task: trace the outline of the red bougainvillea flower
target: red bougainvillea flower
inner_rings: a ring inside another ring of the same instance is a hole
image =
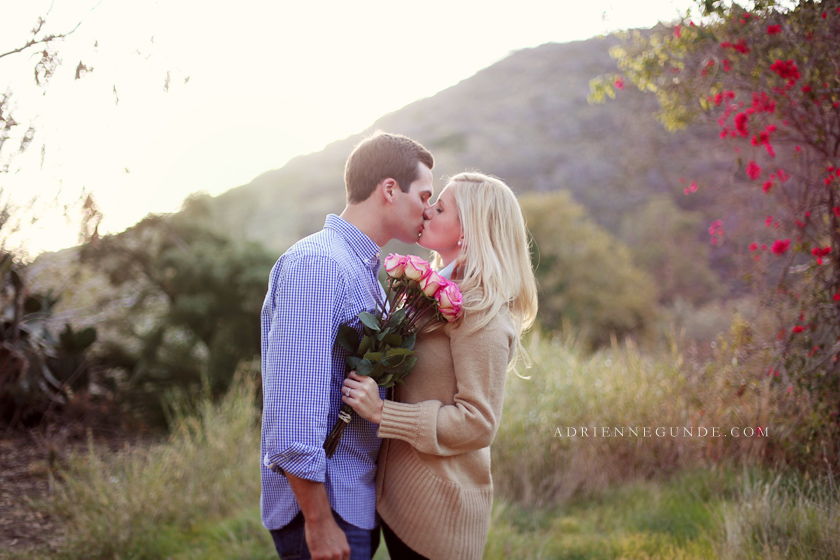
[[[773,35],[781,33],[781,25],[769,25],[767,28],[767,33],[771,35]]]
[[[800,326],[801,325],[797,325],[793,327],[792,332],[795,333],[800,333],[804,331],[804,327]]]
[[[761,167],[756,164],[754,160],[750,160],[747,166],[746,171],[747,175],[753,180],[755,180],[759,178],[761,171]]]
[[[741,53],[744,54],[751,52],[744,39],[740,39],[737,43],[725,42],[727,41],[721,43],[721,47],[725,49],[729,48]]]
[[[758,250],[758,244],[754,242],[753,243],[749,245],[749,248],[750,252],[754,252]]]
[[[742,112],[737,114],[734,118],[735,127],[739,134],[744,137],[748,137],[748,131],[747,127],[748,121],[748,116],[746,112]]]
[[[816,247],[812,249],[812,255],[816,257],[818,266],[823,264],[823,257],[827,256],[832,251],[830,246],[823,247],[825,248]]]
[[[681,29],[679,25],[676,25],[674,29],[674,35],[678,40],[681,36]]]
[[[771,249],[772,253],[779,256],[783,255],[788,249],[790,244],[790,239],[780,240],[782,239],[777,239],[774,243]]]
[[[617,89],[622,90],[624,89],[624,83],[623,79],[620,77],[615,80],[614,85]]]
[[[783,79],[794,81],[798,80],[802,76],[793,60],[784,61],[777,59],[769,68]]]
[[[762,187],[763,192],[765,193],[769,193],[772,188],[774,184],[773,181],[767,180],[769,181],[765,181]]]

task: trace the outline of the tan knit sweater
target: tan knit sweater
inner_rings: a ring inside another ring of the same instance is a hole
[[[493,489],[491,475],[489,447],[495,436],[502,411],[506,370],[515,350],[515,331],[509,312],[505,310],[478,331],[470,333],[471,318],[467,313],[459,323],[418,337],[415,348],[419,359],[404,385],[396,387],[395,400],[385,402],[378,434],[383,440],[377,473],[377,509],[382,518],[409,547],[431,559],[481,559],[489,528]]]

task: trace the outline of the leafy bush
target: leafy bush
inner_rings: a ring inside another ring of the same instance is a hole
[[[14,425],[31,425],[40,421],[46,412],[60,409],[72,395],[73,390],[88,389],[90,363],[86,352],[97,338],[96,329],[88,327],[76,333],[68,323],[57,337],[50,330],[49,322],[58,299],[51,292],[37,293],[29,291],[24,267],[16,263],[12,253],[4,252],[0,254],[0,412],[0,421]]]
[[[527,194],[520,197],[520,202],[535,243],[534,252],[535,272],[540,290],[540,323],[545,330],[559,329],[564,321],[583,332],[585,342],[592,347],[609,343],[611,336],[644,335],[654,319],[656,300],[653,279],[633,265],[628,247],[591,220],[582,206],[576,203],[568,193],[562,191],[550,194]]]

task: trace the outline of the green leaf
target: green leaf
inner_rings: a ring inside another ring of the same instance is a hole
[[[409,356],[414,354],[415,350],[398,347],[394,347],[387,350],[386,355],[387,357],[394,356]]]
[[[381,384],[380,380],[385,370],[385,368],[382,362],[375,362],[373,372],[369,375],[378,383],[376,384]]]
[[[362,340],[358,348],[357,354],[363,355],[369,351],[373,346],[374,338],[368,335],[365,335]]]
[[[346,362],[350,369],[351,370],[357,370],[358,372],[359,364],[362,359],[356,356],[346,356]]]
[[[416,341],[416,333],[413,333],[410,335],[402,341],[401,347],[407,349],[413,349]]]
[[[361,312],[358,316],[362,323],[369,328],[377,332],[381,331],[381,327],[379,321],[375,316],[368,312]]]
[[[374,369],[373,363],[370,361],[365,359],[361,359],[358,364],[356,368],[356,372],[358,375],[367,376],[371,375],[373,373]]]
[[[407,308],[401,308],[392,314],[388,322],[389,325],[397,326],[401,324],[403,321],[407,312]]]
[[[76,338],[76,346],[79,351],[83,351],[95,342],[97,338],[97,332],[95,328],[91,327],[88,327],[79,332]]]
[[[345,324],[339,326],[336,338],[336,343],[343,348],[350,352],[355,354],[359,346],[359,335],[353,328]]]
[[[382,352],[368,352],[364,355],[364,359],[369,361],[373,363],[377,363],[381,361],[384,355]]]
[[[394,347],[398,347],[402,346],[403,342],[402,337],[397,334],[390,334],[383,337],[383,342],[389,346]]]
[[[25,299],[23,308],[26,313],[33,313],[37,312],[41,310],[43,306],[41,300],[36,297],[30,296]]]
[[[401,348],[391,348],[386,352],[385,357],[382,361],[384,365],[395,368],[405,363],[406,359],[414,354],[413,350]]]
[[[414,366],[418,358],[415,354],[414,356],[410,356],[405,360],[404,365],[406,368],[406,375]]]

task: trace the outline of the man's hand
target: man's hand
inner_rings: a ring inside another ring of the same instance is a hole
[[[326,520],[313,520],[305,519],[305,535],[307,544],[313,560],[350,560],[350,548],[344,532],[337,524],[331,514]]]
[[[306,542],[313,560],[350,560],[350,548],[345,534],[334,519],[324,484],[305,479],[285,473],[303,513]]]

